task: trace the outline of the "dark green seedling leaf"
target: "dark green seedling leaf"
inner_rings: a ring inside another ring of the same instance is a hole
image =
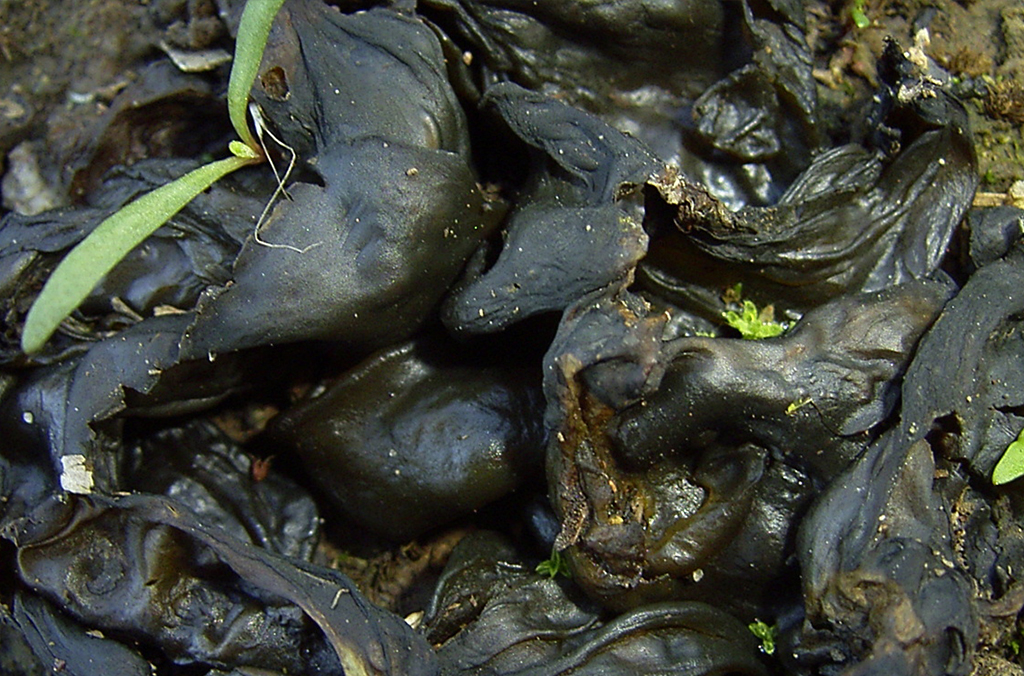
[[[570,577],[570,572],[567,561],[559,551],[553,549],[550,557],[537,565],[535,571],[539,574],[554,578],[559,575]]]
[[[756,638],[761,639],[761,648],[764,653],[770,655],[774,653],[776,647],[775,640],[777,633],[777,627],[766,623],[758,619],[747,626]]]
[[[993,470],[992,481],[994,485],[1004,484],[1024,476],[1024,430],[1022,430],[1015,441],[1009,445]]]
[[[259,160],[250,155],[242,157],[236,155],[200,167],[180,178],[138,198],[110,216],[68,253],[51,275],[28,313],[22,336],[22,350],[28,354],[39,351],[58,326],[85,298],[110,270],[136,246],[214,182],[231,172]]]

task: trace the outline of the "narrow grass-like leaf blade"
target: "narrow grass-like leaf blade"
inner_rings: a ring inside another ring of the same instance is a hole
[[[254,149],[259,147],[248,126],[246,117],[249,93],[255,80],[273,21],[284,0],[248,0],[241,16],[236,42],[233,63],[228,86],[228,101],[229,117],[236,132],[247,145]]]
[[[190,201],[220,178],[255,160],[232,156],[200,167],[179,178],[140,197],[110,216],[66,255],[47,281],[28,314],[22,336],[22,350],[29,354],[39,351],[60,323],[76,308],[111,269],[131,250],[179,211]]]

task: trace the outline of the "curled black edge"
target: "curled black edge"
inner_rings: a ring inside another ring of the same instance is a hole
[[[638,262],[646,253],[649,238],[642,228],[642,210],[638,198],[641,186],[663,168],[642,142],[553,97],[504,81],[487,88],[480,106],[494,111],[518,140],[533,149],[538,164],[531,179],[536,184],[507,219],[508,233],[497,261],[491,268],[448,296],[441,317],[453,333],[491,333],[540,312],[562,310],[590,292],[629,283]]]
[[[846,676],[940,674],[963,676],[971,672],[972,658],[979,633],[979,621],[971,579],[955,562],[950,540],[949,514],[941,495],[933,488],[935,464],[931,449],[924,439],[908,439],[896,429],[880,438],[818,497],[800,526],[796,543],[803,581],[806,618],[794,635],[782,637],[796,643],[782,652],[789,666],[816,673],[839,673],[838,666]]]
[[[484,531],[466,537],[455,549],[439,581],[425,621],[439,646],[443,676],[604,676],[608,674],[680,674],[684,676],[767,676],[759,656],[758,642],[743,623],[722,610],[701,602],[671,602],[647,604],[602,622],[594,606],[578,597],[568,584],[534,573],[502,537]]]
[[[939,267],[953,231],[968,208],[978,182],[977,160],[968,126],[967,110],[952,95],[911,72],[901,55],[888,55],[892,68],[902,69],[892,84],[879,90],[878,128],[892,136],[883,150],[844,146],[821,153],[774,206],[748,206],[734,212],[702,186],[668,175],[651,183],[668,205],[678,207],[674,225],[684,231],[679,235],[665,229],[676,241],[683,268],[671,258],[659,263],[668,250],[654,237],[648,258],[638,267],[638,280],[676,304],[713,319],[721,312],[717,289],[704,288],[703,278],[718,273],[753,290],[755,302],[774,302],[799,315],[830,298],[853,291],[877,291],[897,283],[929,276]]]
[[[125,450],[125,489],[132,492],[165,495],[188,504],[195,518],[208,525],[214,525],[240,539],[282,555],[307,560],[311,558],[319,540],[322,523],[315,502],[306,490],[282,472],[271,472],[259,481],[253,481],[254,459],[243,448],[208,419],[200,419],[162,430],[132,442]]]
[[[104,431],[99,426],[125,409],[125,393],[129,390],[142,393],[148,392],[158,383],[161,373],[178,362],[178,343],[187,315],[175,315],[152,318],[128,328],[121,333],[91,345],[83,355],[36,371],[0,404],[0,412],[17,425],[16,434],[31,436],[37,444],[45,442],[55,476],[61,476],[61,457],[83,455],[91,467],[96,490],[111,492],[121,490],[119,459],[106,441],[120,436],[116,428]]]
[[[511,131],[524,143],[540,151],[563,172],[561,177],[572,185],[574,202],[581,205],[601,205],[617,200],[622,192],[632,186],[640,185],[660,168],[660,162],[643,143],[603,122],[598,118],[571,106],[549,95],[532,91],[510,82],[500,82],[485,90],[482,106],[494,108]],[[556,200],[559,204],[570,195],[560,195]]]
[[[805,460],[826,478],[838,473],[852,456],[822,457],[822,451],[837,452],[841,443],[859,449],[880,432],[878,428],[895,410],[899,393],[899,379],[911,358],[913,347],[953,293],[953,283],[942,279],[907,282],[876,293],[842,296],[808,312],[797,324],[778,339],[750,341],[696,337],[682,337],[666,343],[662,351],[669,382],[628,407],[618,406],[610,431],[620,445],[636,451],[648,445],[638,437],[646,419],[661,418],[667,422],[655,434],[647,422],[646,434],[659,438],[675,432],[676,444],[692,445],[701,431],[712,429],[729,443],[752,442]],[[710,389],[716,394],[687,411],[702,391]],[[743,411],[745,417],[736,421],[735,411]],[[795,409],[811,404],[800,416]],[[758,365],[758,372],[751,371],[746,365]]]
[[[109,509],[134,511],[140,518],[179,530],[210,548],[222,561],[246,582],[298,605],[322,631],[339,658],[346,676],[436,676],[439,672],[437,658],[428,643],[400,618],[369,603],[348,578],[338,572],[297,559],[282,556],[240,541],[217,529],[203,526],[186,507],[164,497],[149,495],[126,495],[111,497],[94,495],[76,498]],[[53,520],[44,515],[29,515],[28,522],[7,524],[2,535],[15,542],[49,536],[38,531],[39,525]],[[45,503],[40,508],[51,513],[57,505]]]
[[[967,462],[972,472],[987,479],[1006,447],[1020,430],[1021,407],[1024,399],[1019,393],[1019,384],[1011,386],[1012,373],[990,373],[986,367],[992,365],[986,354],[996,337],[1009,324],[1019,322],[1024,312],[1024,246],[1018,244],[1005,258],[985,266],[973,274],[959,294],[950,301],[931,329],[922,339],[916,355],[907,372],[903,387],[903,414],[901,432],[905,438],[920,438],[927,434],[939,418],[953,416],[960,429],[956,455]],[[1003,437],[1001,446],[986,435],[990,429],[1000,430]],[[985,430],[979,432],[971,421],[985,421]],[[1024,376],[1024,364],[1017,368],[1017,374]]]
[[[920,336],[933,321],[955,289],[952,283],[941,276],[939,280],[910,282],[879,293],[839,298],[807,316],[803,329],[769,342],[700,338],[682,338],[674,344],[707,349],[716,344],[725,358],[739,350],[774,375],[786,376],[791,385],[766,402],[767,415],[779,416],[778,428],[773,431],[775,447],[789,454],[794,466],[811,468],[822,483],[840,472],[868,442],[883,430],[882,424],[893,413],[899,394],[899,379]],[[628,291],[617,306],[610,298],[592,299],[567,312],[545,361],[545,388],[549,404],[547,414],[549,430],[548,471],[550,498],[563,526],[556,542],[560,547],[575,544],[602,507],[594,507],[594,497],[585,480],[593,465],[583,467],[577,457],[589,457],[593,444],[575,446],[576,450],[566,451],[564,441],[572,442],[580,427],[571,417],[579,386],[592,387],[586,367],[607,368],[618,362],[627,368],[613,370],[605,383],[619,389],[619,401],[596,392],[599,401],[617,408],[630,400],[621,395],[634,393],[654,405],[642,410],[655,410],[670,401],[671,386],[660,378],[670,357],[660,338],[660,316],[645,314],[639,307],[627,314]],[[836,392],[844,370],[852,368],[850,352],[858,355],[856,361],[886,365],[877,383],[860,398],[858,389],[836,409],[826,403]],[[599,586],[581,558],[569,558],[578,584],[606,604],[609,586]],[[756,357],[775,353],[784,365],[800,355],[824,369],[794,368],[791,373],[776,373],[774,365]],[[811,400],[821,402],[807,407],[801,415],[781,415],[788,403],[800,401],[810,384],[831,381],[825,390],[814,384]],[[652,438],[668,437],[689,416],[702,416],[680,405],[674,424],[672,414]],[[842,330],[850,316],[857,317],[861,337],[846,337]],[[861,499],[844,494],[840,506],[857,509]],[[820,432],[808,426],[808,415],[826,425]],[[829,516],[823,528],[837,528],[839,516]],[[856,308],[867,301],[877,310],[866,314]],[[820,434],[835,443],[834,450],[821,445]],[[841,516],[856,524],[857,513]],[[663,392],[665,399],[659,402],[651,393]],[[622,375],[649,375],[648,381]],[[760,436],[750,439],[764,445],[766,437]],[[803,451],[794,452],[792,443],[800,443]],[[821,345],[805,355],[808,346]],[[743,535],[751,541],[752,528]],[[735,590],[735,585],[726,588],[725,595]],[[712,576],[703,585],[716,584]],[[749,545],[735,544],[731,551]],[[783,599],[781,588],[774,599]],[[847,560],[856,562],[855,552]],[[858,434],[874,428],[869,435]]]
[[[430,646],[400,618],[369,603],[349,579],[337,572],[296,559],[283,557],[224,536],[199,524],[192,516],[168,499],[144,496],[125,496],[112,499],[112,506],[124,509],[138,509],[157,522],[176,528],[198,539],[211,548],[234,572],[247,581],[295,603],[320,627],[338,656],[347,676],[368,676],[372,674],[403,676],[430,676],[438,673],[437,660]]]
[[[695,654],[678,655],[678,663],[674,664],[673,672],[689,676],[709,676],[715,674],[733,674],[737,676],[765,676],[767,672],[756,656],[755,638],[739,621],[712,606],[697,602],[667,602],[648,605],[623,614],[586,636],[585,643],[566,652],[551,663],[517,672],[514,676],[558,676],[564,674],[602,674],[600,667],[594,669],[588,668],[588,662],[606,650],[628,641],[630,636],[643,632],[681,630],[701,635],[718,648]],[[728,657],[714,654],[720,652]]]
[[[57,672],[67,676],[151,676],[152,668],[148,662],[119,642],[89,633],[41,597],[19,590],[15,594],[11,612],[12,620],[21,631],[23,637],[37,658]]]
[[[254,196],[259,190],[269,194],[271,185],[254,170],[223,178],[197,197],[152,234],[146,242],[177,257],[172,264],[163,255],[147,254],[147,244],[135,248],[104,277],[73,316],[83,320],[64,324],[36,354],[26,355],[21,351],[20,336],[25,313],[58,260],[81,241],[106,218],[137,197],[171,181],[200,166],[197,160],[177,158],[143,159],[129,167],[117,166],[105,174],[102,188],[90,193],[86,204],[46,211],[29,217],[13,212],[0,216],[0,308],[9,324],[0,337],[0,365],[15,368],[55,365],[69,361],[108,337],[113,329],[127,331],[142,321],[131,313],[137,312],[149,319],[153,309],[165,303],[187,311],[191,306],[186,297],[209,285],[227,282],[234,259],[266,199]],[[161,291],[173,276],[184,283],[177,286],[184,293],[168,299]],[[114,297],[125,302],[127,312],[110,307]]]

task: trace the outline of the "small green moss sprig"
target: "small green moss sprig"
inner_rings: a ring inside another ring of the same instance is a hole
[[[748,627],[752,634],[761,641],[761,649],[766,655],[771,655],[775,652],[776,646],[776,638],[778,630],[777,626],[770,625],[760,620],[755,618],[755,621],[749,624]]]
[[[535,568],[535,572],[539,574],[553,579],[559,575],[570,577],[571,573],[569,568],[567,559],[558,551],[553,549],[549,558],[539,563]]]
[[[240,22],[228,90],[229,119],[241,140],[229,143],[231,156],[202,166],[134,200],[107,218],[69,252],[51,274],[27,315],[21,338],[22,351],[28,354],[38,352],[65,318],[75,310],[102,279],[134,248],[216,181],[243,167],[266,161],[266,155],[247,124],[248,97],[259,67],[273,21],[284,0],[247,0]]]
[[[1010,443],[993,470],[991,482],[995,485],[1003,485],[1024,476],[1024,429],[1022,429],[1016,440]]]
[[[774,321],[774,307],[769,305],[759,310],[751,300],[743,300],[740,312],[730,310],[723,312],[722,316],[731,327],[739,331],[743,339],[755,340],[779,336],[788,328],[787,324]]]

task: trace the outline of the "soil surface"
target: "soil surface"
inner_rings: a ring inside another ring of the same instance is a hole
[[[837,3],[808,3],[809,30],[808,37],[815,49],[820,98],[840,103],[848,110],[857,110],[857,103],[869,95],[874,82],[875,60],[887,38],[892,37],[907,50],[918,50],[950,74],[955,89],[967,102],[978,155],[981,191],[1001,193],[1024,176],[1024,6],[1012,0],[944,0],[866,1],[864,10],[871,24],[859,29],[834,8]]]

